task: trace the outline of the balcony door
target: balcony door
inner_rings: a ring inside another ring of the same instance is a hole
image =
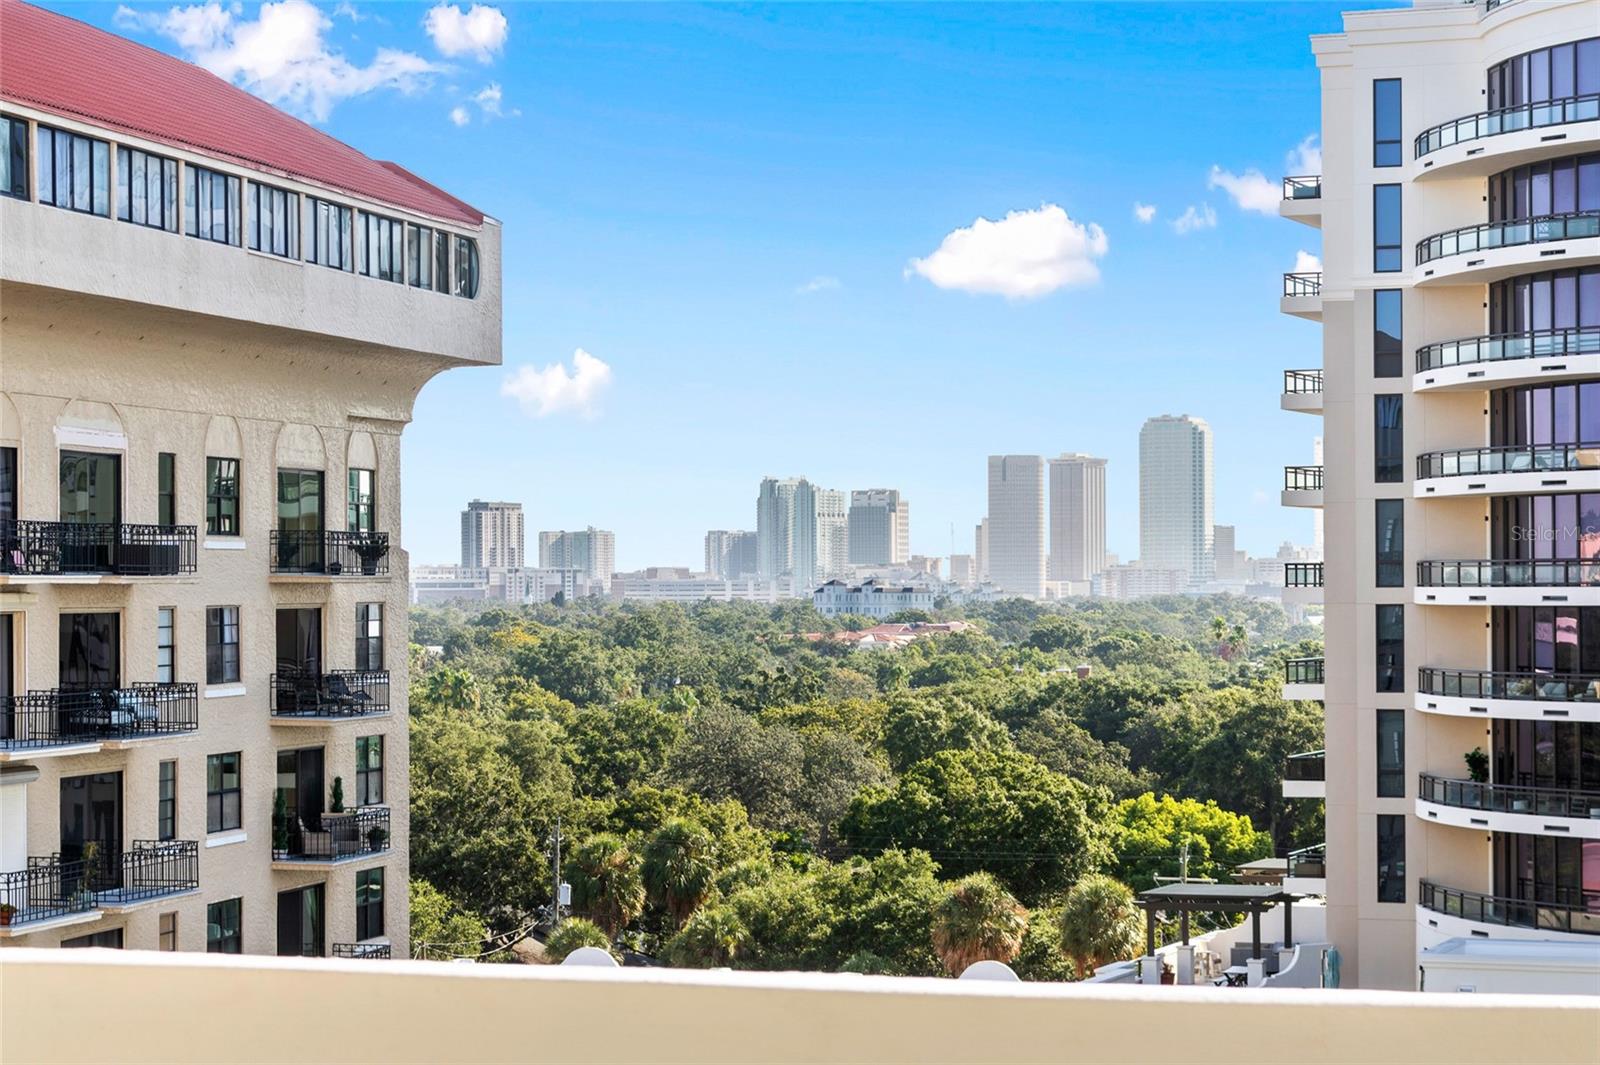
[[[290,821],[291,846],[303,829],[313,832],[320,831],[322,814],[325,808],[324,769],[324,752],[321,747],[283,750],[277,751],[277,789],[283,800],[283,807]]]
[[[59,616],[58,685],[61,689],[74,691],[114,689],[120,687],[120,615],[114,612],[94,613],[66,613]]]
[[[280,568],[302,572],[319,572],[323,567],[323,472],[307,470],[278,469],[277,476],[279,555],[278,564]]]
[[[276,611],[276,647],[277,669],[280,674],[317,674],[321,672],[321,635],[322,621],[320,608],[283,608]]]
[[[59,458],[59,521],[67,525],[86,527],[61,531],[59,546],[61,571],[69,573],[112,573],[121,519],[121,456],[112,454],[62,451]]]
[[[92,844],[97,857],[89,872],[96,890],[113,886],[122,848],[122,773],[114,772],[65,777],[59,780],[60,852],[63,862],[73,862],[86,858]]]
[[[324,932],[325,888],[321,883],[297,889],[280,892],[277,900],[278,956],[320,957],[324,955]]]

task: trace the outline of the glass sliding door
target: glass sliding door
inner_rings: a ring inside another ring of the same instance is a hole
[[[113,689],[120,687],[120,615],[113,612],[103,613],[67,613],[59,616],[58,671],[59,687],[64,690]]]
[[[277,902],[278,938],[277,952],[279,956],[320,957],[324,955],[324,885],[318,884],[279,893]]]
[[[60,565],[63,573],[111,573],[121,517],[120,485],[122,457],[113,454],[61,451],[59,458],[59,521],[74,528],[62,530],[60,538]]]
[[[276,562],[280,569],[298,572],[320,572],[324,567],[323,473],[318,471],[279,469],[277,475],[279,557]]]
[[[85,864],[81,874],[74,870],[74,880],[80,875],[88,879],[91,890],[103,890],[117,886],[115,879],[119,871],[122,846],[122,773],[112,772],[60,778],[59,787],[60,854],[63,862],[71,863],[82,860]]]

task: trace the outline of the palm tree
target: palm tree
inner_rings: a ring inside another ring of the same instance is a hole
[[[644,882],[650,899],[668,912],[676,924],[681,925],[700,905],[710,892],[715,872],[712,856],[713,839],[704,828],[692,820],[678,818],[666,822],[646,844],[643,869]]]
[[[573,910],[586,916],[613,938],[643,910],[646,896],[640,858],[620,837],[612,834],[598,834],[574,849],[570,857]]]
[[[707,968],[732,965],[749,939],[749,934],[737,913],[728,905],[712,905],[696,911],[664,947],[663,955],[668,964],[679,967]]]
[[[547,961],[558,965],[570,954],[581,947],[596,947],[610,951],[611,937],[595,924],[582,918],[567,918],[550,934],[544,945],[544,954]]]
[[[1102,965],[1136,956],[1140,949],[1142,931],[1141,922],[1132,891],[1125,885],[1109,876],[1094,874],[1080,879],[1067,893],[1061,913],[1059,927],[1062,950],[1073,964],[1081,979]]]
[[[1012,961],[1019,952],[1027,925],[1027,912],[991,873],[979,872],[968,875],[950,885],[944,898],[935,904],[932,916],[932,937],[934,949],[951,975],[957,975],[979,960]]]

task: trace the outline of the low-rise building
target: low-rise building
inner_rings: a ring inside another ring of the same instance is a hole
[[[852,615],[866,617],[885,618],[906,610],[932,610],[936,596],[935,590],[926,586],[903,584],[885,584],[872,579],[855,586],[835,579],[819,587],[812,597],[817,611],[825,616]]]

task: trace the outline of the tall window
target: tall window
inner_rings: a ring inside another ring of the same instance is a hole
[[[311,236],[307,252],[308,261],[341,270],[350,270],[352,266],[351,231],[351,208],[308,196]]]
[[[158,454],[158,489],[157,494],[158,524],[164,526],[176,526],[175,463],[175,454],[163,452]]]
[[[177,232],[178,165],[177,161],[126,147],[118,147],[118,188],[117,217],[122,220],[171,232]]]
[[[356,744],[357,766],[357,801],[360,806],[381,805],[383,801],[383,737],[378,735],[357,738]]]
[[[207,756],[207,831],[211,833],[239,828],[241,824],[241,779],[240,772],[241,756],[240,751]]]
[[[384,914],[383,905],[384,883],[384,869],[379,868],[357,872],[356,897],[357,941],[364,941],[384,935]]]
[[[177,800],[177,762],[173,760],[160,761],[158,780],[158,839],[162,841],[176,839]]]
[[[375,471],[369,469],[351,468],[348,472],[347,513],[347,526],[350,531],[369,533],[375,531]]]
[[[1374,396],[1374,480],[1379,483],[1401,483],[1404,479],[1403,444],[1403,397],[1399,394],[1382,394]]]
[[[1373,297],[1374,327],[1373,338],[1374,364],[1374,376],[1381,378],[1394,378],[1404,376],[1403,355],[1402,291],[1397,289],[1374,290]]]
[[[1490,68],[1487,77],[1487,107],[1492,110],[1600,93],[1600,37],[1592,37],[1522,54]]]
[[[1401,186],[1397,184],[1374,185],[1373,192],[1373,220],[1374,272],[1398,272],[1402,270],[1402,237]]]
[[[382,603],[364,603],[356,605],[356,669],[364,671],[379,671],[383,670]]]
[[[241,899],[235,898],[207,905],[207,951],[213,953],[242,954],[241,931]]]
[[[207,535],[220,536],[236,536],[240,534],[239,510],[240,493],[239,470],[239,459],[207,457],[207,508],[206,529]]]
[[[1379,499],[1375,503],[1376,587],[1403,587],[1405,583],[1404,570],[1404,501],[1397,499]]]
[[[27,168],[27,122],[0,114],[0,195],[23,199],[28,199]]]
[[[1377,768],[1376,791],[1377,797],[1403,798],[1405,794],[1405,712],[1399,709],[1378,709],[1376,713],[1377,737]]]
[[[1379,902],[1402,903],[1406,900],[1405,843],[1406,815],[1377,815],[1377,894]]]
[[[238,606],[222,606],[207,608],[207,684],[238,683],[241,677],[240,660],[240,637],[239,624],[240,612]]]
[[[188,163],[185,167],[185,232],[192,237],[238,246],[240,221],[239,178]]]
[[[37,130],[36,187],[39,202],[70,210],[104,216],[109,214],[109,142],[38,125]]]
[[[477,297],[479,286],[479,257],[476,243],[472,239],[459,235],[456,239],[456,280],[455,291],[456,295],[471,299]]]
[[[426,288],[443,293],[448,293],[450,285],[449,254],[449,235],[442,231],[422,226],[410,226],[407,230],[408,281],[414,287]]]
[[[358,214],[357,266],[360,274],[398,283],[404,280],[403,271],[404,226],[402,222],[360,210]]]
[[[1405,691],[1404,672],[1404,606],[1397,604],[1378,604],[1376,608],[1376,692],[1401,692]]]
[[[300,207],[298,194],[252,181],[248,183],[248,195],[246,229],[249,249],[289,258],[299,258]]]
[[[169,684],[175,682],[175,610],[171,607],[160,607],[157,612],[156,679],[158,683]]]
[[[1519,166],[1488,178],[1489,222],[1513,221],[1552,215],[1600,210],[1600,152]]]
[[[159,914],[158,937],[158,950],[172,952],[177,950],[177,934],[178,914],[174,912]]]
[[[17,449],[13,447],[0,447],[0,522],[17,521]]]
[[[1373,111],[1374,167],[1397,167],[1403,164],[1401,145],[1402,131],[1401,104],[1401,79],[1378,79],[1373,81]]]

